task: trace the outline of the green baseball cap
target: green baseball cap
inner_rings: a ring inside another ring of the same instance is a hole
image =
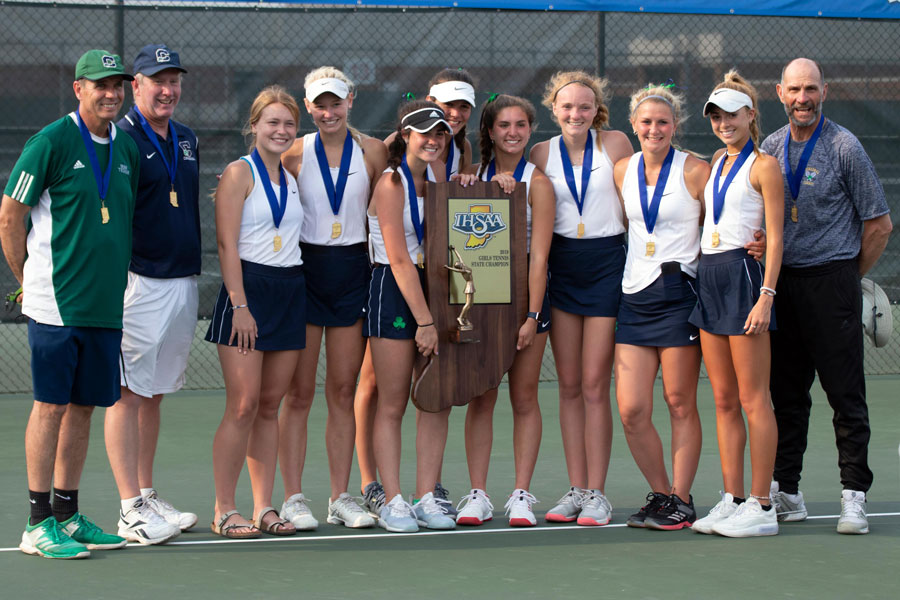
[[[76,80],[84,78],[94,81],[112,76],[120,76],[129,81],[135,79],[132,75],[125,72],[122,61],[120,56],[108,51],[99,49],[94,49],[86,52],[81,56],[76,65],[75,76]]]

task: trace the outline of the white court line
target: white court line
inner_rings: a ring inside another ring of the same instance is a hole
[[[479,534],[536,533],[571,530],[580,530],[585,531],[626,527],[625,523],[616,523],[596,528],[575,525],[569,526],[558,526],[519,528],[489,529],[460,529],[445,531],[422,531],[411,533],[352,534],[304,537],[300,536],[266,537],[251,539],[220,539],[189,541],[177,541],[164,544],[164,546],[183,546],[251,543],[292,542],[313,542],[354,539],[375,539],[432,536],[461,535]],[[869,513],[868,518],[881,517],[900,516],[900,512]],[[807,520],[837,519],[840,514],[808,516]],[[0,552],[20,551],[18,547],[0,548]],[[130,543],[128,547],[143,547],[138,543]]]

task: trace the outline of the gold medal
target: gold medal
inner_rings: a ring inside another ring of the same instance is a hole
[[[282,239],[280,235],[276,234],[274,237],[273,242],[273,250],[274,252],[278,252],[281,250],[282,246]]]
[[[794,223],[798,222],[798,209],[796,205],[795,205],[791,207],[791,219]]]
[[[583,238],[585,233],[585,229],[584,225],[581,221],[578,225],[577,232],[577,238]]]
[[[720,242],[720,239],[718,231],[714,231],[712,234],[712,240],[711,244],[714,248],[719,246]]]
[[[653,241],[648,241],[646,244],[646,256],[649,257],[653,256],[655,252],[655,242]]]
[[[420,253],[417,253],[417,263],[419,268],[424,268],[424,256],[422,252],[418,252]]]
[[[174,189],[174,185],[170,192],[169,197],[170,205],[177,208],[179,206],[178,204],[177,193]]]
[[[335,221],[332,226],[331,239],[335,239],[339,238],[342,232],[341,224],[339,222]]]
[[[110,218],[109,211],[107,207],[103,204],[101,204],[101,222],[102,224],[106,224],[109,222]]]

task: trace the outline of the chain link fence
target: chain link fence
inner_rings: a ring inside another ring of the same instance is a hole
[[[763,131],[769,134],[787,121],[774,89],[785,61],[800,55],[816,58],[823,65],[829,85],[826,115],[856,133],[873,159],[895,216],[900,210],[900,55],[897,21],[620,13],[597,13],[438,9],[328,8],[302,5],[118,2],[108,4],[21,2],[6,0],[0,3],[0,35],[6,41],[0,63],[0,77],[8,84],[0,88],[0,179],[4,184],[26,140],[43,126],[76,108],[72,87],[75,61],[89,47],[117,51],[129,68],[140,46],[163,42],[179,52],[188,71],[176,118],[192,127],[200,138],[201,190],[212,190],[223,167],[247,150],[240,130],[253,97],[265,84],[280,83],[301,98],[305,73],[328,63],[345,71],[358,85],[351,120],[361,130],[381,139],[390,132],[402,94],[411,91],[423,98],[427,81],[441,68],[463,66],[477,78],[478,103],[494,91],[526,96],[538,107],[545,82],[558,69],[580,69],[605,75],[611,82],[611,127],[629,132],[627,101],[634,89],[671,78],[685,95],[692,117],[680,132],[683,146],[710,156],[719,144],[699,112],[709,92],[727,70],[735,66],[760,89]],[[221,372],[213,345],[202,341],[219,282],[212,201],[202,197],[203,274],[200,279],[200,318],[186,381],[190,388],[222,388]],[[0,392],[29,392],[31,385],[26,332],[16,310],[4,314],[0,326]],[[895,321],[900,317],[900,243],[895,236],[870,276],[881,284],[893,302]],[[867,348],[867,374],[900,373],[900,343],[897,336],[883,349]],[[556,133],[547,110],[539,107],[539,127],[531,142],[546,139]],[[0,289],[10,291],[18,287],[7,268],[0,268]],[[555,380],[555,368],[548,348],[541,378]],[[301,118],[301,134],[312,130],[310,120]],[[469,136],[477,153],[473,130],[478,115],[472,117]],[[319,384],[324,382],[324,352],[319,369]]]

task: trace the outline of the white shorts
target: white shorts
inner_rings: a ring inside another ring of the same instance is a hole
[[[123,331],[120,361],[121,385],[142,397],[151,397],[158,394],[174,393],[184,386],[184,375],[197,323],[198,291],[196,276],[172,279],[159,279],[146,277],[128,272],[128,283],[124,297]]]

